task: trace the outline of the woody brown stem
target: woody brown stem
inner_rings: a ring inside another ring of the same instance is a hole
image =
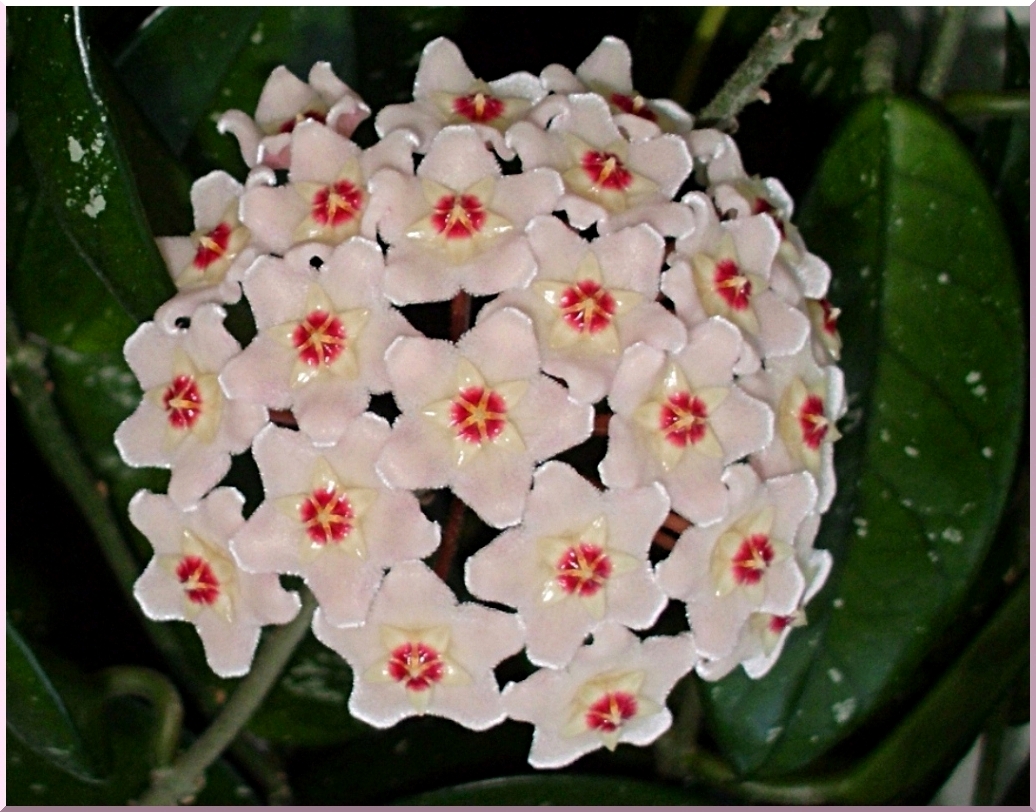
[[[445,580],[457,551],[459,535],[463,526],[463,520],[466,506],[464,502],[452,495],[449,512],[443,533],[442,543],[434,567],[435,572],[441,579]]]
[[[452,340],[456,342],[468,329],[470,325],[471,313],[471,300],[469,294],[463,291],[459,291],[451,301],[450,334]]]
[[[611,417],[611,414],[597,414],[594,419],[593,436],[607,436]]]

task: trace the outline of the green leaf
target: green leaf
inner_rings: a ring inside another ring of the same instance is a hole
[[[822,526],[818,545],[832,550],[836,563],[826,587],[808,607],[809,627],[793,633],[779,662],[766,678],[755,683],[738,672],[704,691],[711,727],[729,759],[742,774],[779,775],[809,764],[856,728],[893,695],[900,680],[911,673],[949,625],[985,555],[1001,514],[1018,447],[1024,375],[1021,317],[1010,251],[997,212],[968,153],[946,127],[915,104],[897,98],[875,98],[864,103],[852,116],[828,152],[802,214],[802,228],[811,248],[834,268],[831,300],[842,309],[843,361],[850,407],[836,451],[839,493]]]
[[[180,154],[219,91],[223,79],[242,50],[249,45],[249,39],[262,12],[258,7],[164,7],[149,18],[114,63],[129,92],[175,154]]]
[[[399,804],[428,805],[564,805],[568,806],[601,805],[656,805],[677,806],[712,805],[716,801],[705,794],[687,791],[669,785],[638,780],[592,775],[525,775],[496,778],[433,791],[402,799]]]
[[[8,620],[7,625],[6,671],[7,689],[7,729],[26,747],[60,770],[84,781],[98,781],[81,738],[63,702],[48,677],[23,639]]]
[[[11,91],[25,142],[53,220],[51,229],[63,228],[83,260],[101,278],[127,312],[137,321],[146,320],[173,292],[173,286],[151,234],[123,148],[95,76],[91,49],[81,30],[79,11],[59,8],[19,8],[10,15],[11,36],[17,44],[11,66]]]

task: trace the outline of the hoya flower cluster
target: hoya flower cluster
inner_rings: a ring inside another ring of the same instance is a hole
[[[250,172],[243,183],[216,171],[194,184],[195,232],[158,241],[179,293],[127,341],[125,355],[146,394],[115,440],[127,464],[171,468],[168,496],[142,492],[131,503],[131,518],[156,550],[135,591],[148,616],[196,623],[211,667],[225,677],[248,672],[262,625],[289,622],[300,601],[280,586],[279,574],[301,575],[319,603],[312,628],[354,671],[350,712],[378,728],[429,712],[481,731],[509,717],[535,724],[530,764],[557,768],[600,746],[651,743],[670,725],[666,695],[689,670],[715,680],[740,665],[754,678],[766,673],[830,570],[830,556],[812,543],[835,490],[831,448],[844,404],[835,309],[824,299],[830,274],[791,224],[792,203],[777,180],[747,176],[730,136],[693,128],[691,118],[671,101],[645,99],[633,89],[629,50],[608,37],[574,73],[558,65],[485,82],[473,75],[453,42],[438,38],[423,51],[411,103],[386,107],[374,119],[379,142],[365,150],[349,138],[370,109],[321,62],[303,82],[281,67],[270,76],[253,116],[230,110],[218,125],[236,136]],[[442,553],[440,526],[425,517],[414,491],[447,488],[500,535],[464,561],[465,586],[474,597],[514,611],[462,602],[425,562]],[[464,298],[480,296],[476,322],[450,341],[427,338],[407,322],[402,306]],[[238,491],[219,485],[235,456],[250,450],[261,474],[264,500],[246,520]],[[589,439],[596,429],[608,442],[597,473],[551,459]],[[224,327],[225,309],[245,294],[257,333],[243,349]],[[493,668],[522,650],[538,672],[501,690]],[[669,636],[649,632],[672,598],[684,605],[691,631]],[[401,414],[391,423],[369,411],[372,394],[390,393]],[[668,553],[656,566],[648,554],[656,538]],[[660,528],[687,527],[675,543]]]

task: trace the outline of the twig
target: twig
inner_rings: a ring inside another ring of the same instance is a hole
[[[441,547],[435,561],[434,571],[443,581],[447,577],[458,547],[459,536],[462,529],[465,512],[465,503],[451,494],[451,501],[448,515],[443,534]]]
[[[963,34],[967,8],[958,6],[944,7],[934,43],[921,75],[918,88],[923,95],[933,99],[939,99],[953,66]]]
[[[997,92],[961,91],[946,95],[943,99],[943,104],[948,113],[960,118],[985,116],[999,118],[1028,118],[1030,111],[1030,96],[1028,90],[1010,90]]]
[[[471,311],[471,298],[465,291],[459,291],[451,301],[450,316],[450,332],[451,340],[456,341],[466,332],[470,325]]]
[[[596,414],[594,418],[593,436],[608,436],[609,426],[611,418],[611,414]]]
[[[692,36],[692,40],[679,71],[671,93],[671,98],[683,107],[688,107],[705,63],[729,9],[725,6],[711,7],[705,8]]]
[[[195,794],[206,770],[223,752],[245,726],[275,683],[298,645],[308,631],[316,606],[316,600],[308,590],[302,592],[302,607],[298,615],[291,623],[271,631],[255,658],[250,672],[238,686],[220,713],[206,730],[185,753],[180,756],[168,770],[156,771],[153,787],[139,800],[141,805],[172,805]]]
[[[776,67],[784,63],[790,62],[795,48],[803,39],[819,39],[822,35],[819,25],[829,7],[813,7],[788,7],[780,10],[766,31],[753,47],[746,58],[714,98],[698,115],[700,121],[722,123],[730,122],[746,106],[753,101],[768,98],[761,86]]]

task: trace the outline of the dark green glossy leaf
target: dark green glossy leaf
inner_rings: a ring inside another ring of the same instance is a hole
[[[239,109],[253,116],[263,86],[274,68],[284,64],[304,81],[316,61],[329,61],[339,77],[351,86],[355,86],[355,46],[353,28],[353,9],[348,7],[266,7],[248,32],[247,38],[239,43],[229,67],[218,82],[218,89],[209,97],[184,154],[185,159],[197,175],[218,167],[242,179],[247,170],[235,138],[221,135],[215,129],[215,121],[226,109]],[[189,9],[173,9],[166,13],[186,14]]]
[[[165,7],[148,19],[116,61],[116,66],[129,92],[172,150],[179,155],[219,91],[223,79],[242,50],[246,47],[262,12],[258,7]]]
[[[20,132],[16,132],[7,148],[7,189],[6,254],[8,268],[17,261],[22,249],[25,229],[28,222],[37,193],[37,184]]]
[[[54,219],[53,228],[63,227],[84,261],[103,280],[125,310],[137,321],[145,320],[173,293],[173,286],[153,240],[122,144],[111,119],[112,114],[95,78],[92,52],[82,33],[78,11],[58,8],[21,8],[13,11],[9,19],[12,36],[19,43],[10,67],[12,97],[28,151],[41,182],[41,191]]]
[[[793,634],[779,662],[767,677],[755,683],[739,672],[704,691],[712,727],[730,761],[743,773],[782,774],[809,763],[861,724],[914,668],[950,623],[985,555],[1002,510],[1017,451],[1024,377],[1019,299],[1008,247],[997,212],[968,154],[950,131],[915,104],[890,97],[866,101],[852,116],[826,156],[801,220],[810,248],[828,260],[835,273],[830,299],[842,309],[843,361],[850,407],[836,454],[840,492],[823,525],[818,545],[831,549],[837,561],[828,584],[809,607],[810,626]]]
[[[97,777],[81,738],[69,715],[64,703],[26,643],[8,620],[7,627],[6,668],[7,692],[7,728],[24,746],[58,770],[83,781],[96,782]]]
[[[712,805],[715,801],[707,796],[664,784],[628,779],[591,775],[562,775],[523,775],[491,779],[429,792],[403,799],[400,803],[419,805],[559,805],[573,806],[596,805],[655,805],[678,806]]]

